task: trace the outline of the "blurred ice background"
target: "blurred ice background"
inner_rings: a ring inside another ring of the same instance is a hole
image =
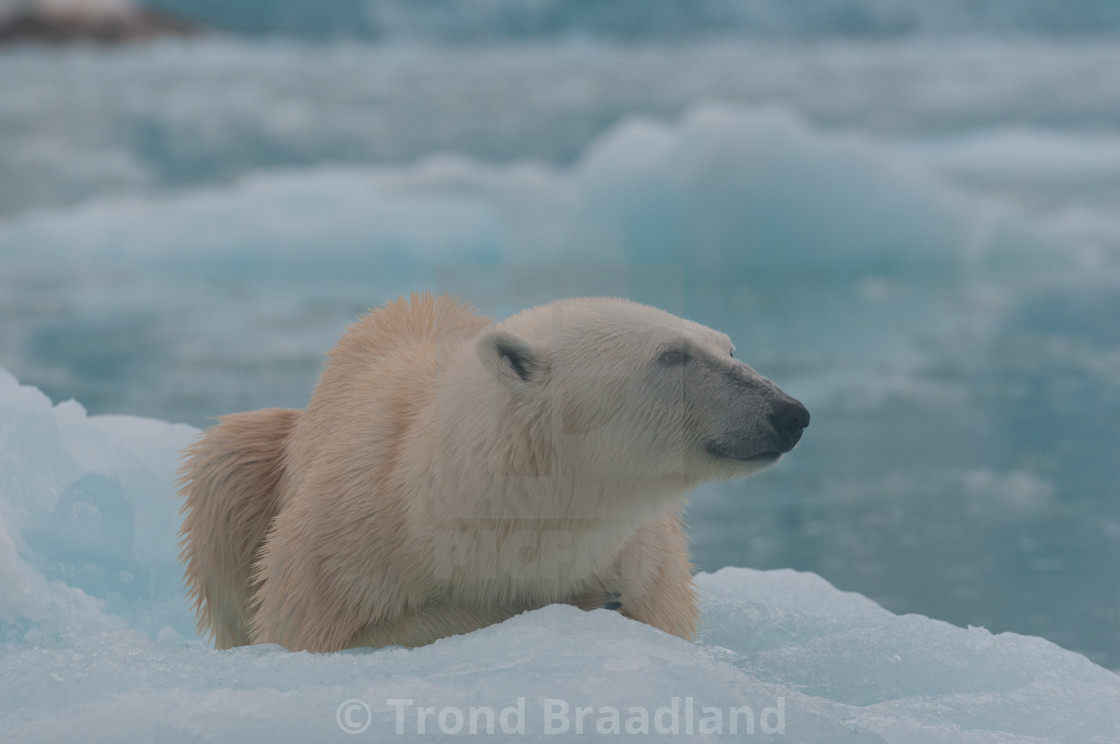
[[[0,366],[59,401],[74,397],[92,413],[135,414],[200,426],[222,412],[305,403],[325,352],[357,313],[410,290],[454,291],[495,317],[561,296],[620,293],[731,333],[742,358],[805,402],[814,414],[803,444],[778,467],[751,480],[701,488],[689,509],[694,558],[708,572],[727,565],[812,571],[889,609],[1046,638],[1112,669],[1120,668],[1120,80],[1120,5],[1110,0],[891,2],[876,0],[446,1],[374,0],[160,0],[149,5],[212,31],[196,37],[122,46],[13,44],[0,49]],[[52,555],[52,539],[90,508],[98,520],[138,520],[129,498],[88,480],[87,468],[51,475],[57,504],[33,519],[8,504],[12,548],[47,576],[111,602],[143,605],[128,623],[154,636],[165,624],[189,636],[177,599],[129,593],[149,555],[168,555],[171,547],[91,545],[87,565]]]

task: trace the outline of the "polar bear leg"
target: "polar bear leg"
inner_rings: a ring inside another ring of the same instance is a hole
[[[285,444],[298,419],[300,412],[287,409],[266,409],[222,417],[221,422],[204,433],[186,450],[180,483],[185,499],[181,531],[181,560],[186,561],[186,580],[201,632],[211,634],[219,650],[252,642],[249,630],[249,602],[253,566],[270,525],[279,510],[279,488]]]
[[[679,507],[668,508],[662,515],[642,524],[624,547],[617,563],[618,581],[618,597],[608,597],[604,607],[620,610],[624,615],[685,639],[691,639],[695,632],[699,614],[697,597]]]

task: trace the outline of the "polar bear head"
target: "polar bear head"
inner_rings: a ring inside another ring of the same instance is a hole
[[[502,389],[500,422],[535,452],[539,476],[570,469],[605,482],[648,483],[673,481],[687,488],[701,481],[748,475],[777,461],[797,444],[810,418],[805,407],[737,358],[729,336],[652,307],[614,298],[577,298],[529,309],[482,332],[474,347],[481,363]]]

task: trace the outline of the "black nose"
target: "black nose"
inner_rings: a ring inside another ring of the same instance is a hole
[[[805,406],[795,399],[785,396],[771,404],[771,412],[768,419],[774,431],[779,449],[783,452],[789,452],[799,442],[804,429],[809,425],[810,415]]]

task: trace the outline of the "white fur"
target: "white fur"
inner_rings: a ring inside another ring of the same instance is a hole
[[[528,310],[495,325],[450,299],[425,296],[388,304],[354,324],[333,351],[306,411],[269,414],[294,425],[279,427],[271,453],[238,445],[257,420],[232,418],[204,434],[184,464],[184,554],[202,628],[212,632],[219,646],[272,641],[294,649],[331,650],[353,645],[419,644],[493,623],[522,611],[561,601],[592,609],[618,599],[625,614],[687,638],[693,632],[697,609],[680,517],[686,492],[702,480],[748,474],[760,466],[712,455],[702,444],[728,427],[750,432],[763,419],[750,411],[728,420],[726,367],[754,372],[730,359],[731,341],[726,335],[638,303],[606,298],[564,300]],[[660,353],[683,345],[705,363],[688,373],[659,362]],[[271,485],[226,494],[230,484],[268,481]],[[222,521],[250,525],[235,534]],[[253,566],[236,565],[249,550]]]

